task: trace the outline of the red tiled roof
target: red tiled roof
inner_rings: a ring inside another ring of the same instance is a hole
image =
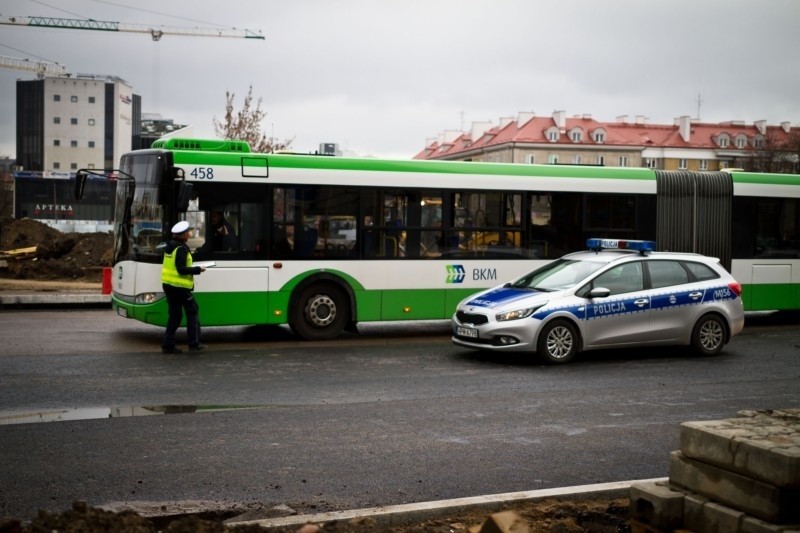
[[[753,149],[752,139],[761,133],[755,124],[746,125],[742,123],[694,123],[690,125],[689,143],[682,138],[679,125],[614,122],[600,122],[588,117],[565,118],[565,127],[559,133],[558,142],[551,142],[548,138],[548,131],[557,125],[554,118],[549,116],[535,116],[520,126],[516,120],[510,122],[503,127],[497,126],[490,128],[477,139],[471,139],[470,133],[463,133],[452,142],[443,145],[436,141],[417,154],[413,159],[426,159],[439,158],[472,150],[478,150],[513,143],[527,143],[578,146],[596,145],[611,146],[716,149],[720,148],[716,138],[726,132],[730,137],[728,147],[735,149],[735,137],[741,134],[747,135],[748,143],[745,149]],[[781,126],[766,126],[766,137],[780,144],[790,136]],[[573,142],[569,133],[579,127],[583,133],[581,142]],[[595,143],[593,133],[600,128],[605,134],[603,143]],[[790,128],[796,134],[798,128]]]

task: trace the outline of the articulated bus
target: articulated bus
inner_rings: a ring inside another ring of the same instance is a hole
[[[178,220],[188,220],[194,229],[189,242],[195,261],[213,261],[216,265],[194,279],[203,326],[285,324],[305,339],[328,339],[355,329],[358,322],[450,318],[457,302],[471,293],[512,280],[568,252],[581,250],[588,237],[655,240],[659,250],[694,252],[717,257],[742,285],[746,310],[800,309],[800,176],[733,172],[658,171],[654,169],[432,161],[359,159],[304,155],[252,153],[245,142],[225,140],[167,139],[123,156],[117,176],[112,306],[119,315],[163,327],[168,311],[160,279],[162,254],[158,245],[170,237],[169,230]],[[233,232],[224,242],[215,238],[211,214],[225,216]],[[76,198],[92,180],[85,179],[98,171],[81,170],[76,181]]]

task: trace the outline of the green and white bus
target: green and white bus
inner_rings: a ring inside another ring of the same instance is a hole
[[[588,237],[655,240],[660,250],[696,252],[717,257],[743,286],[744,303],[747,310],[800,309],[800,176],[735,172],[686,172],[633,168],[400,160],[356,159],[306,155],[252,153],[244,141],[179,139],[158,140],[152,148],[124,154],[117,172],[112,306],[119,315],[163,327],[168,315],[160,280],[162,257],[158,245],[169,238],[169,228],[179,220],[188,220],[195,229],[189,242],[195,261],[212,261],[217,264],[195,279],[202,326],[286,324],[305,339],[330,339],[362,322],[450,318],[457,302],[469,294],[512,279],[566,253],[582,249]],[[210,213],[221,210],[235,232],[223,246],[214,240]],[[80,195],[97,171],[81,170],[76,181],[76,196]]]

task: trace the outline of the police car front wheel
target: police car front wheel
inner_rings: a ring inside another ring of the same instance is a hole
[[[539,356],[550,363],[563,364],[572,360],[577,353],[580,343],[580,337],[577,329],[571,322],[564,320],[554,320],[544,326],[539,336],[537,350]]]

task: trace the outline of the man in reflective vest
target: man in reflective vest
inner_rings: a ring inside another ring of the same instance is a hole
[[[189,237],[191,228],[188,222],[182,221],[174,225],[172,229],[173,239],[167,243],[164,253],[161,281],[168,303],[168,319],[162,343],[162,353],[173,354],[182,353],[181,349],[176,347],[175,336],[177,330],[180,326],[184,310],[186,315],[189,352],[199,352],[207,347],[200,342],[200,325],[198,315],[199,309],[193,294],[194,281],[193,277],[206,270],[200,266],[193,266],[193,259],[189,248],[186,243]]]

